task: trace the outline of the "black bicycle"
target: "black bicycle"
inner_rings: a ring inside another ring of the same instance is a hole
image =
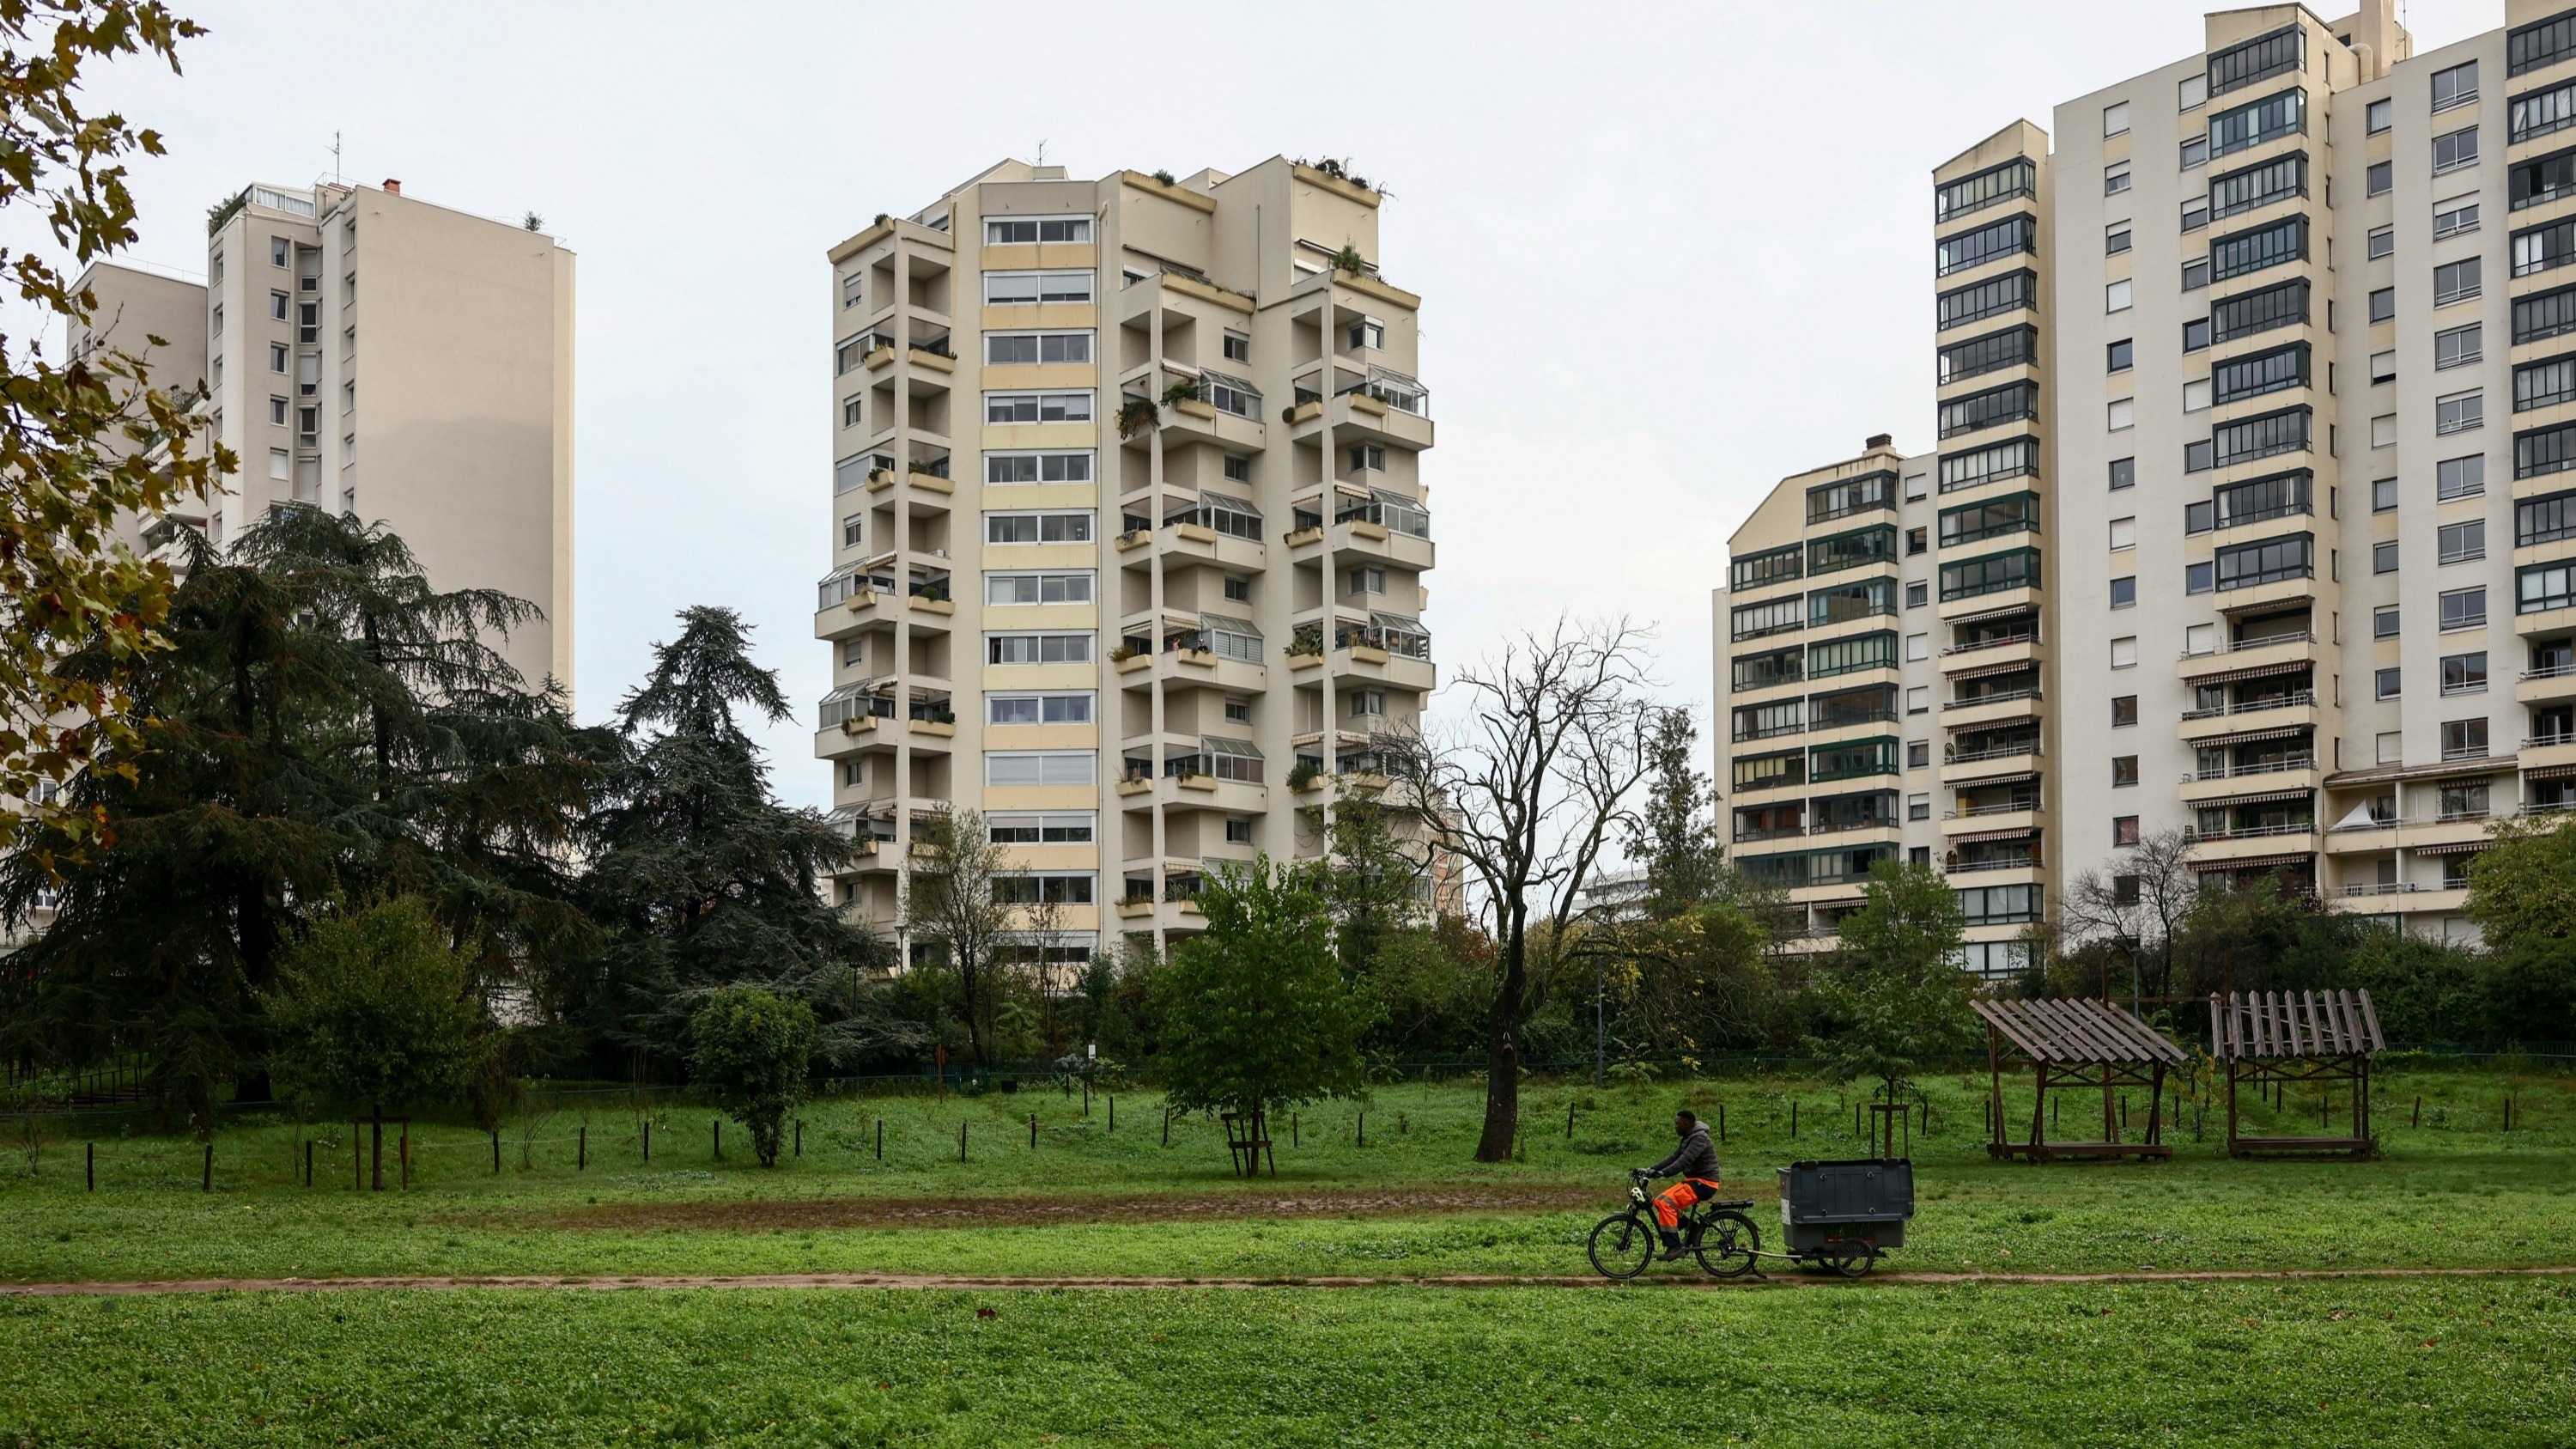
[[[1741,1210],[1752,1205],[1751,1200],[1700,1202],[1680,1216],[1677,1228],[1686,1246],[1707,1274],[1724,1279],[1752,1271],[1762,1251],[1759,1229]],[[1632,1170],[1626,1210],[1601,1219],[1589,1235],[1588,1252],[1595,1269],[1612,1280],[1632,1280],[1655,1262],[1660,1244],[1645,1172]]]

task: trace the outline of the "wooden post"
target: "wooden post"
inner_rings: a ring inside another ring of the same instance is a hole
[[[1361,1111],[1358,1115],[1357,1146],[1365,1148],[1365,1112]]]
[[[493,1175],[498,1175],[501,1170],[501,1151],[500,1132],[495,1128],[490,1135],[492,1169]]]
[[[2420,1129],[2422,1098],[2419,1093],[2414,1102],[2413,1116],[2409,1126]]]
[[[358,1129],[364,1123],[352,1121],[353,1190],[363,1191],[365,1186],[364,1163],[364,1148]]]
[[[1566,1137],[1570,1142],[1574,1135],[1576,1112],[1576,1105],[1570,1101],[1568,1106],[1566,1130]]]
[[[642,1159],[645,1164],[650,1164],[650,1141],[651,1123],[648,1117],[643,1123],[641,1135],[642,1149]]]
[[[1162,1146],[1169,1147],[1169,1131],[1171,1120],[1171,1111],[1168,1106],[1163,1111]]]
[[[967,1162],[968,1125],[965,1121],[961,1121],[959,1132],[960,1156],[961,1163]]]
[[[403,1121],[399,1134],[398,1150],[400,1168],[400,1188],[407,1192],[409,1183],[408,1132],[408,1118]]]
[[[721,1160],[721,1119],[711,1119],[711,1130],[712,1160]]]
[[[1038,1115],[1032,1112],[1029,1118],[1029,1143],[1031,1150],[1035,1150],[1038,1144]]]
[[[884,1126],[881,1114],[876,1120],[875,1140],[875,1160],[881,1163],[883,1159]]]
[[[801,1158],[801,1144],[803,1124],[801,1119],[797,1119],[794,1124],[793,1145],[793,1156]]]
[[[1726,1113],[1725,1106],[1722,1101],[1717,1107],[1719,1135],[1722,1144],[1727,1141]]]
[[[211,1193],[212,1172],[214,1157],[214,1148],[210,1133],[204,1147],[202,1191]]]
[[[1300,1131],[1300,1114],[1292,1110],[1292,1150],[1301,1146]],[[2508,1100],[2508,1128],[2510,1116],[2510,1104]]]
[[[585,1124],[578,1128],[577,1143],[577,1171],[586,1170],[586,1142],[587,1128]]]
[[[1790,1130],[1789,1135],[1793,1141],[1798,1136],[1798,1103],[1793,1099],[1790,1117]]]
[[[314,1144],[310,1138],[305,1141],[304,1185],[309,1189],[314,1185]]]
[[[86,1169],[87,1191],[95,1193],[95,1143],[91,1142],[86,1145]]]
[[[1107,1130],[1113,1134],[1115,1130],[1115,1102],[1114,1095],[1107,1095],[1106,1100]]]

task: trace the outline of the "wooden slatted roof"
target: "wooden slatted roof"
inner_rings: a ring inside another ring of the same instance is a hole
[[[1972,1004],[1978,1014],[2031,1059],[2050,1065],[2108,1063],[2136,1065],[2179,1064],[2185,1060],[2184,1050],[2126,1010],[2098,1000],[1978,1000]]]
[[[2232,993],[2210,997],[2213,1051],[2226,1060],[2366,1056],[2385,1049],[2385,1041],[2368,991],[2324,991]]]

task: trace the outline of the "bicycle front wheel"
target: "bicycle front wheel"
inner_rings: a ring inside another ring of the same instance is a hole
[[[1730,1278],[1750,1272],[1757,1264],[1761,1241],[1758,1227],[1742,1213],[1728,1211],[1714,1215],[1693,1242],[1694,1255],[1705,1271],[1715,1277]]]
[[[1634,1213],[1614,1215],[1601,1220],[1591,1232],[1588,1247],[1590,1260],[1601,1275],[1614,1280],[1628,1280],[1643,1272],[1652,1262],[1656,1246],[1656,1236]]]

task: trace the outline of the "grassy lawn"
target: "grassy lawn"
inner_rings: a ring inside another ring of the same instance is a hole
[[[633,1116],[594,1112],[587,1170],[575,1170],[571,1112],[539,1122],[524,1160],[516,1127],[504,1132],[504,1171],[492,1173],[490,1140],[459,1128],[420,1129],[411,1191],[353,1192],[347,1127],[317,1151],[317,1187],[299,1185],[300,1136],[287,1124],[226,1130],[217,1143],[216,1192],[200,1193],[201,1149],[191,1141],[127,1136],[99,1143],[99,1191],[85,1192],[80,1140],[48,1144],[31,1175],[22,1150],[0,1172],[0,1281],[363,1274],[888,1272],[1281,1276],[1582,1272],[1581,1235],[1616,1195],[1624,1167],[1656,1157],[1670,1139],[1662,1120],[1677,1097],[1728,1108],[1727,1171],[1770,1224],[1771,1168],[1799,1157],[1857,1155],[1848,1112],[1830,1086],[1736,1080],[1598,1091],[1548,1086],[1528,1094],[1526,1162],[1470,1163],[1481,1100],[1467,1087],[1386,1088],[1368,1106],[1364,1147],[1357,1106],[1332,1105],[1277,1133],[1278,1185],[1231,1182],[1216,1127],[1177,1122],[1168,1148],[1151,1097],[1121,1098],[1118,1131],[1056,1094],[816,1102],[807,1109],[806,1155],[768,1171],[749,1163],[734,1129],[723,1161],[712,1159],[706,1114],[664,1109],[645,1165]],[[1978,1137],[1977,1082],[1935,1083],[1941,1130],[1915,1142],[1921,1213],[1894,1267],[2056,1270],[2518,1265],[2576,1259],[2576,1093],[2566,1081],[2509,1081],[2496,1073],[2422,1071],[2384,1081],[2382,1161],[2230,1161],[2183,1130],[2169,1165],[1991,1164]],[[1151,1212],[1113,1211],[1062,1226],[860,1227],[835,1224],[834,1204],[900,1197],[972,1214],[999,1197],[1251,1193],[1270,1200],[1317,1190],[1476,1190],[1498,1201],[1473,1211],[1285,1211],[1150,1223]],[[2515,1131],[2498,1130],[2506,1091],[2518,1096]],[[657,1226],[657,1205],[698,1214]],[[877,1118],[886,1120],[885,1161],[874,1157]],[[1789,1101],[1800,1103],[1799,1137],[1788,1137]],[[1040,1114],[1039,1147],[1028,1147],[1029,1111]],[[967,1161],[956,1160],[959,1123],[968,1126]],[[2409,1126],[2420,1093],[2425,1125]]]
[[[1016,1293],[752,1292],[465,1292],[0,1301],[0,1347],[17,1365],[0,1390],[0,1443],[1012,1445],[2046,1444],[2563,1445],[2576,1379],[2564,1347],[2576,1331],[2576,1285],[2527,1279],[2325,1283],[1766,1288],[1684,1295],[1631,1291],[1409,1289]]]

